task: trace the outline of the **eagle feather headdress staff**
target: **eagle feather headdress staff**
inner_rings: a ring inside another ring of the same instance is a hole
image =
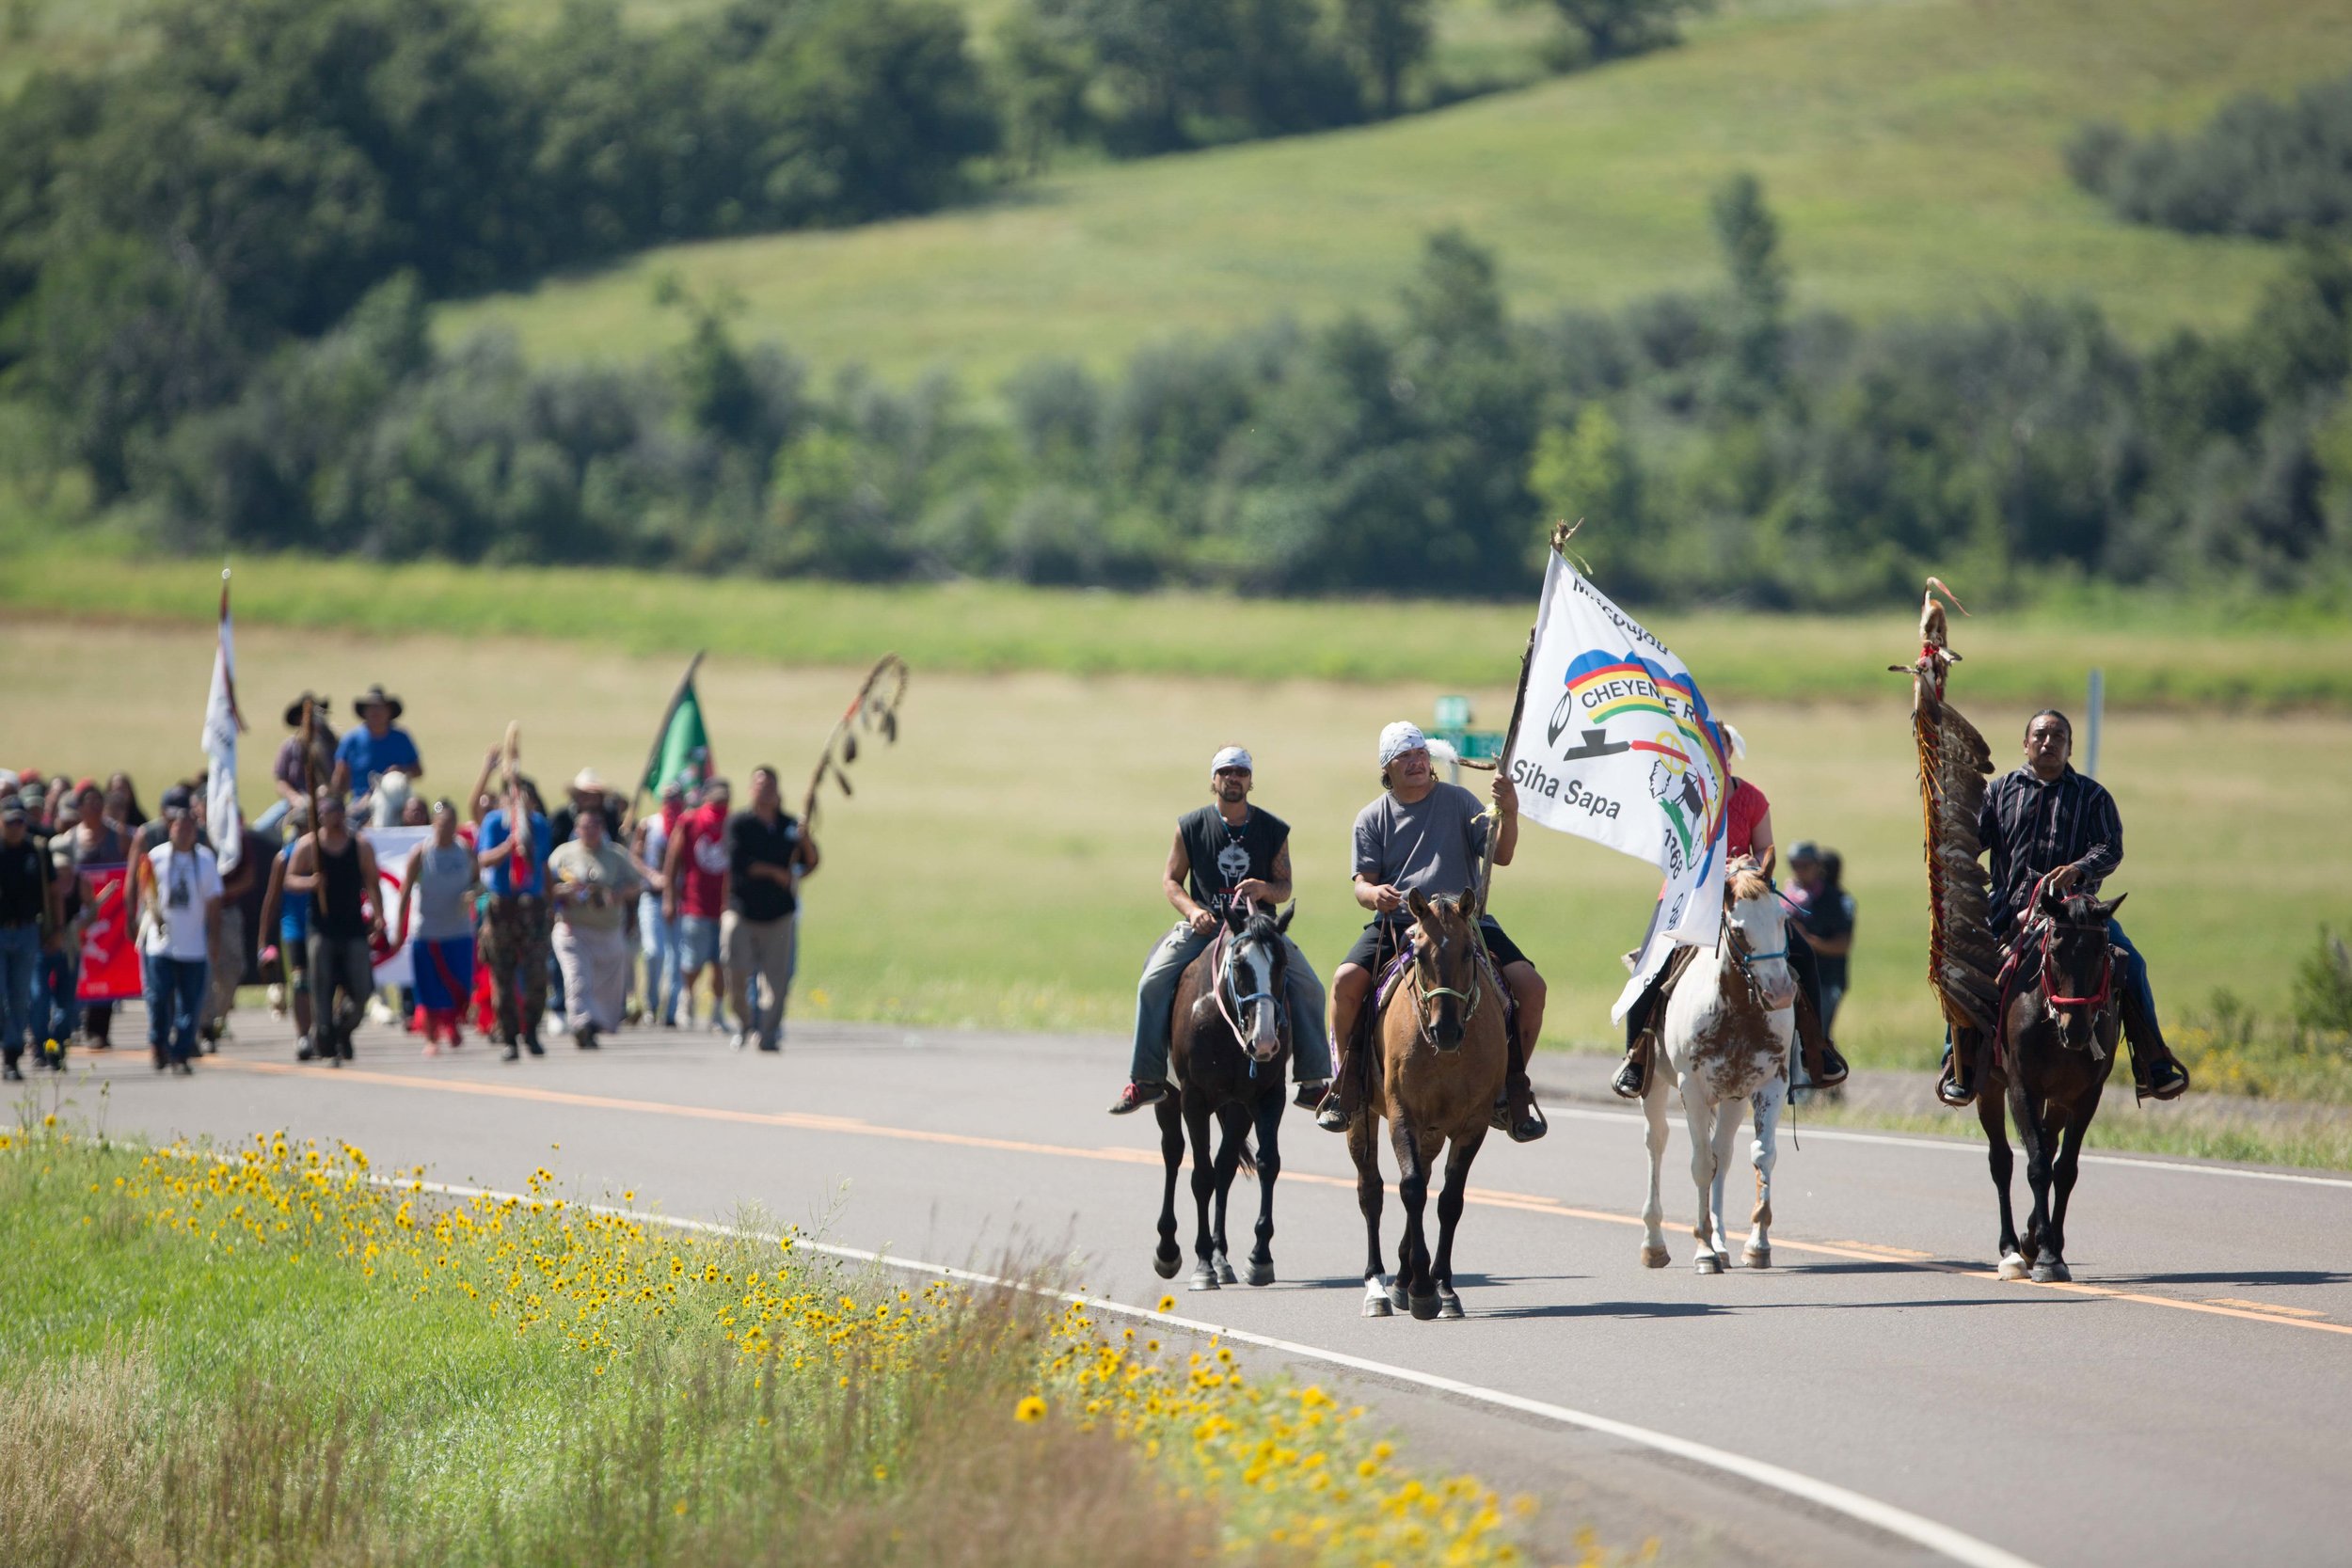
[[[1931,903],[1930,977],[1947,1020],[1954,1028],[1990,1037],[1994,1031],[2002,951],[1989,925],[1989,876],[1979,861],[1979,821],[1993,767],[1989,748],[1978,729],[1945,699],[1947,672],[1962,657],[1948,647],[1947,617],[1938,594],[1967,613],[1946,585],[1929,577],[1920,615],[1920,655],[1913,664],[1889,667],[1914,677],[1913,721],[1925,828],[1925,853]]]

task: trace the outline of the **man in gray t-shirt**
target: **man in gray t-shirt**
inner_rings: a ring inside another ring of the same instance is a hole
[[[1333,1045],[1339,1064],[1332,1090],[1317,1112],[1317,1123],[1327,1131],[1344,1132],[1353,1114],[1358,1074],[1350,1071],[1346,1053],[1357,1047],[1356,1027],[1379,969],[1401,948],[1412,926],[1405,902],[1414,891],[1430,897],[1459,895],[1474,883],[1489,827],[1474,794],[1437,780],[1424,736],[1411,723],[1398,721],[1384,728],[1377,752],[1386,792],[1362,809],[1354,824],[1352,859],[1355,899],[1374,915],[1336,973],[1331,990]],[[1516,1142],[1542,1137],[1546,1125],[1534,1106],[1525,1064],[1528,1049],[1539,1035],[1547,989],[1534,967],[1490,915],[1481,919],[1481,936],[1518,1007],[1518,1027],[1509,1040],[1507,1130]],[[1496,865],[1511,863],[1518,837],[1518,804],[1515,784],[1499,773],[1493,784]]]

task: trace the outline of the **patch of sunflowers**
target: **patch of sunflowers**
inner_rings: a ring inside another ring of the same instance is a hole
[[[359,1148],[294,1142],[279,1132],[228,1148],[178,1144],[145,1153],[113,1194],[152,1227],[227,1254],[259,1250],[342,1260],[378,1289],[467,1304],[527,1337],[552,1336],[584,1357],[598,1377],[625,1352],[707,1323],[763,1379],[823,1378],[838,1386],[936,1370],[958,1354],[958,1326],[969,1321],[974,1288],[939,1280],[908,1290],[876,1273],[855,1277],[795,1239],[697,1231],[557,1196],[555,1173],[541,1165],[519,1196],[435,1192],[418,1169],[380,1176]],[[1003,1414],[1009,1424],[1062,1423],[1130,1446],[1174,1497],[1216,1512],[1229,1556],[1250,1560],[1266,1553],[1326,1563],[1510,1564],[1525,1560],[1504,1520],[1533,1511],[1526,1498],[1509,1504],[1471,1477],[1427,1481],[1396,1465],[1391,1446],[1364,1431],[1361,1406],[1342,1406],[1320,1387],[1249,1377],[1228,1345],[1184,1351],[1133,1326],[1107,1330],[1103,1307],[1080,1298],[1035,1320],[1035,1381]],[[0,1133],[0,1156],[34,1157],[68,1135],[62,1128],[36,1126]]]

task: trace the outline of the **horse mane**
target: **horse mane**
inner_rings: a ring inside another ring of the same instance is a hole
[[[1244,923],[1241,933],[1247,941],[1278,944],[1282,934],[1277,918],[1270,912],[1261,910],[1250,914]]]
[[[1765,897],[1770,894],[1770,886],[1754,857],[1743,855],[1733,861],[1726,869],[1726,892],[1735,902]]]

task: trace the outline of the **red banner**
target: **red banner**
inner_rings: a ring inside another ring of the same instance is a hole
[[[120,1001],[139,996],[143,990],[141,962],[126,921],[127,864],[80,868],[83,915],[77,1000],[87,1003]]]

